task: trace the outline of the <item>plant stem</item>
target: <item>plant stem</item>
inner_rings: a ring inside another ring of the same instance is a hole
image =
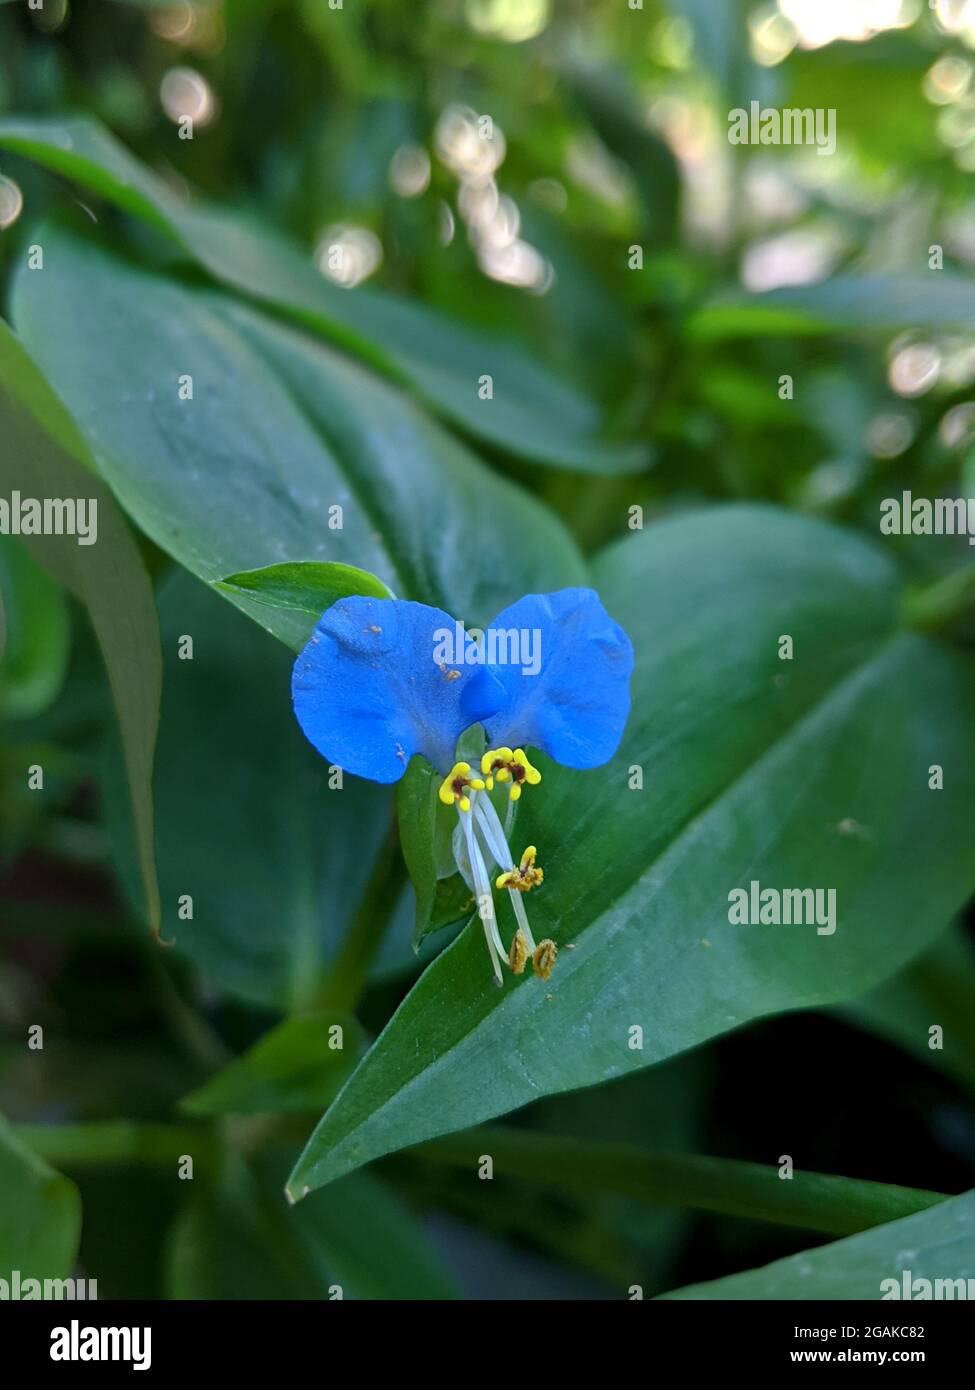
[[[26,1146],[57,1168],[73,1169],[111,1164],[146,1163],[171,1169],[175,1174],[180,1156],[189,1154],[197,1164],[209,1167],[215,1164],[219,1150],[219,1138],[210,1127],[142,1122],[127,1120],[109,1120],[65,1125],[17,1125],[16,1133]]]
[[[975,611],[975,565],[967,565],[948,573],[925,588],[908,592],[904,600],[903,613],[905,623],[910,627],[928,632],[941,630],[955,619]]]
[[[389,830],[376,859],[370,878],[351,924],[329,968],[315,1004],[317,1009],[329,1009],[341,1013],[352,1013],[358,1004],[368,975],[368,971],[395,908],[404,875],[395,820],[391,820]]]

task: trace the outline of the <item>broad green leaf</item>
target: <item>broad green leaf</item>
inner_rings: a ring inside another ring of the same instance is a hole
[[[253,1003],[281,1009],[314,1008],[325,965],[347,929],[390,820],[392,800],[389,790],[348,776],[340,782],[303,737],[294,718],[290,698],[291,654],[189,575],[176,572],[160,587],[159,610],[166,664],[155,787],[158,857],[165,937],[224,988]],[[112,817],[124,869],[124,822]],[[192,638],[192,659],[179,659],[180,642]],[[185,917],[185,898],[192,899],[192,919]]]
[[[216,588],[228,592],[237,591],[273,608],[298,612],[309,617],[308,636],[319,617],[340,598],[352,595],[364,595],[382,598],[393,598],[392,590],[374,575],[350,565],[318,562],[296,562],[268,566],[261,569],[231,575],[216,584]]]
[[[15,318],[49,377],[73,410],[105,478],[141,528],[176,560],[209,583],[257,567],[297,561],[336,562],[367,570],[400,595],[449,607],[454,616],[482,623],[523,592],[577,583],[584,571],[574,544],[556,519],[536,501],[486,468],[401,392],[299,331],[270,322],[219,293],[194,291],[118,262],[83,239],[52,228],[43,233],[46,256],[44,273],[22,271],[15,286]],[[233,589],[227,597],[292,647],[307,639],[307,616]],[[193,399],[180,399],[180,378],[192,378]],[[342,530],[330,526],[335,507],[341,508]]]
[[[755,295],[724,293],[694,313],[687,326],[692,336],[708,340],[777,333],[786,334],[828,332],[835,330],[859,332],[876,330],[883,332],[909,327],[944,329],[968,327],[975,316],[975,281],[949,270],[910,275],[839,275],[817,284],[785,287]]]
[[[86,607],[103,656],[117,713],[133,815],[146,919],[155,931],[159,923],[159,902],[154,859],[151,784],[162,672],[154,594],[139,551],[109,491],[95,474],[90,454],[73,420],[17,339],[0,320],[0,425],[5,439],[0,459],[0,485],[7,495],[18,489],[24,497],[86,500],[97,505],[97,530],[94,544],[80,545],[76,535],[42,535],[23,538],[31,554]]]
[[[65,676],[69,652],[70,634],[67,608],[62,592],[45,571],[15,539],[4,536],[0,538],[0,613],[4,614],[0,639],[0,715],[10,718],[26,718],[43,711],[58,694]]]
[[[310,257],[276,233],[233,214],[182,201],[96,121],[83,116],[8,118],[0,121],[0,146],[36,160],[169,235],[219,282],[283,311],[369,360],[395,379],[410,385],[423,400],[468,434],[523,457],[558,467],[605,473],[638,471],[645,465],[647,454],[643,445],[615,444],[599,439],[598,411],[576,390],[551,375],[532,356],[513,344],[492,341],[426,308],[369,289],[344,290],[330,283],[315,269]],[[481,400],[478,383],[485,374],[493,379],[493,399]]]
[[[967,898],[975,872],[975,850],[963,828],[975,789],[975,669],[970,660],[898,626],[901,581],[882,548],[825,524],[771,508],[743,506],[694,512],[650,527],[602,555],[594,579],[609,612],[629,632],[636,652],[632,712],[620,751],[608,766],[583,774],[541,760],[543,783],[522,796],[514,839],[537,845],[546,883],[527,900],[536,937],[552,935],[563,948],[550,981],[509,977],[503,990],[492,988],[479,925],[474,923],[428,969],[323,1120],[291,1175],[292,1191],[317,1186],[390,1150],[497,1116],[549,1093],[597,1083],[673,1055],[760,1016],[853,998],[891,974],[932,940]],[[831,935],[813,926],[736,925],[729,921],[729,893],[755,881],[765,888],[816,887],[837,893],[838,927]],[[928,790],[929,766],[951,767],[943,792]],[[793,638],[794,660],[779,660],[780,635]],[[642,1029],[642,1048],[629,1045],[634,1025]],[[630,788],[641,770],[643,790]]]
[[[61,1279],[70,1275],[77,1255],[81,1223],[81,1206],[75,1186],[24,1145],[4,1118],[0,1116],[0,1276],[9,1280],[15,1270],[20,1272],[21,1279]]]
[[[932,1281],[927,1298],[936,1292],[935,1281],[942,1281],[938,1298],[969,1298],[968,1285],[957,1286],[953,1281],[975,1279],[975,1189],[917,1213],[830,1244],[779,1260],[765,1267],[705,1283],[690,1285],[662,1297],[672,1300],[799,1301],[832,1300],[866,1301],[923,1296],[923,1284],[914,1289],[914,1280]]]
[[[256,1114],[265,1112],[304,1111],[327,1107],[355,1065],[364,1048],[364,1033],[355,1018],[319,1013],[291,1016],[272,1029],[244,1054],[236,1058],[183,1101],[182,1108],[192,1115]]]

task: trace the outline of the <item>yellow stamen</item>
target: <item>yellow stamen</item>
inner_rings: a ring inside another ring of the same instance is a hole
[[[528,948],[523,933],[520,928],[512,940],[509,955],[509,966],[514,974],[519,975],[523,973],[529,956]]]
[[[442,782],[438,791],[438,798],[447,806],[457,803],[461,811],[468,812],[471,806],[470,800],[466,793],[468,788],[475,790],[483,790],[485,786],[484,780],[470,777],[471,768],[468,762],[457,762]]]
[[[550,977],[555,964],[558,951],[556,944],[550,939],[544,939],[538,945],[533,955],[533,967],[535,974],[546,980]]]
[[[528,892],[533,887],[541,884],[544,878],[544,869],[535,866],[537,851],[534,845],[526,847],[518,867],[502,873],[496,880],[496,886],[499,890],[504,888],[515,889],[521,892]]]
[[[481,771],[488,779],[488,789],[492,790],[494,781],[501,783],[510,781],[512,783],[509,794],[511,800],[516,801],[521,797],[523,784],[536,785],[541,781],[541,774],[529,761],[524,749],[513,749],[503,746],[486,752],[481,758]]]
[[[481,757],[481,772],[486,775],[505,765],[513,759],[514,754],[512,749],[505,747],[501,747],[486,751]]]

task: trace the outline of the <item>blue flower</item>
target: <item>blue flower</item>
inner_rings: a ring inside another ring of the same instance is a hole
[[[541,665],[536,676],[523,674],[523,668],[510,662],[493,667],[507,694],[505,704],[483,720],[490,742],[496,745],[526,745],[542,750],[563,766],[584,770],[604,764],[616,752],[629,711],[629,680],[633,665],[632,647],[626,633],[609,616],[594,590],[572,587],[549,595],[526,595],[497,616],[488,629],[489,646],[492,633],[536,633]]]
[[[401,779],[413,754],[421,754],[441,773],[440,800],[458,811],[453,850],[458,867],[475,893],[498,985],[502,958],[519,975],[530,957],[536,973],[548,979],[557,951],[553,941],[534,943],[522,897],[544,880],[532,845],[515,862],[506,838],[522,788],[542,781],[525,748],[539,749],[566,766],[585,770],[605,763],[617,749],[628,714],[633,651],[624,630],[610,618],[594,590],[575,587],[546,595],[527,595],[503,611],[484,632],[467,631],[441,610],[413,602],[354,596],[341,599],[324,613],[293,668],[292,693],[296,716],[309,741],[331,762],[356,775],[387,784]],[[508,891],[519,927],[508,951],[503,947],[494,911],[490,869],[495,863],[501,870],[494,886]],[[454,758],[458,738],[474,724],[483,724],[491,746],[481,756],[480,773]],[[508,816],[503,827],[491,797],[495,783],[510,783]]]
[[[441,771],[451,766],[457,740],[466,729],[496,713],[505,701],[505,690],[495,675],[483,665],[434,662],[435,633],[455,626],[444,611],[415,602],[356,596],[339,599],[323,615],[293,668],[292,697],[297,720],[310,742],[326,759],[354,775],[385,784],[401,779],[413,754],[419,753]]]

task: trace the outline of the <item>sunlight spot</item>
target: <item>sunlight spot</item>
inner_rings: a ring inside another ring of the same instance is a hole
[[[488,180],[502,164],[506,151],[505,138],[499,126],[492,124],[490,128],[490,138],[484,133],[489,128],[471,108],[454,105],[445,109],[438,120],[435,132],[435,146],[440,160],[459,177],[467,181]]]
[[[390,162],[389,173],[390,184],[398,195],[405,198],[413,198],[421,195],[429,186],[431,174],[431,165],[429,156],[424,148],[415,144],[406,143],[400,146],[395,152]]]
[[[897,457],[907,449],[913,441],[915,430],[913,422],[909,416],[901,412],[886,412],[873,417],[867,429],[865,439],[866,448],[873,457],[881,459],[889,459]]]
[[[204,127],[212,121],[216,113],[216,101],[210,85],[200,73],[190,67],[174,67],[165,72],[160,85],[160,100],[166,116],[176,124],[187,118],[191,119],[195,127]]]
[[[438,237],[440,245],[444,247],[449,246],[455,238],[455,219],[449,204],[441,200],[438,206]]]
[[[335,224],[324,231],[316,248],[315,259],[320,270],[327,278],[344,288],[352,288],[370,276],[382,264],[383,254],[382,245],[375,233],[368,229],[347,224]]]
[[[921,0],[777,0],[780,13],[794,26],[801,48],[818,48],[839,40],[863,42],[886,30],[909,27],[918,19],[922,10]]]
[[[923,91],[928,100],[943,105],[956,101],[964,95],[970,84],[973,70],[971,62],[954,55],[943,55],[930,67],[923,80]]]
[[[0,174],[0,229],[5,229],[11,226],[18,218],[23,208],[23,197],[20,187],[12,180]]]
[[[969,443],[975,435],[975,402],[969,401],[958,404],[946,412],[939,423],[938,432],[942,443],[949,448],[955,448]]]
[[[760,292],[786,286],[816,283],[829,275],[843,250],[844,240],[838,229],[825,227],[790,230],[780,235],[755,241],[746,248],[741,259],[740,276],[743,285],[752,292]]]
[[[888,370],[889,384],[896,393],[904,397],[911,398],[924,394],[934,386],[938,379],[941,363],[941,354],[933,343],[917,342],[903,346],[893,345]]]
[[[471,26],[483,35],[511,43],[517,43],[529,40],[541,33],[549,22],[551,11],[551,0],[466,0],[466,16]]]
[[[792,22],[774,6],[770,5],[753,13],[749,18],[750,53],[753,59],[762,66],[773,66],[783,61],[796,48],[797,34]]]

